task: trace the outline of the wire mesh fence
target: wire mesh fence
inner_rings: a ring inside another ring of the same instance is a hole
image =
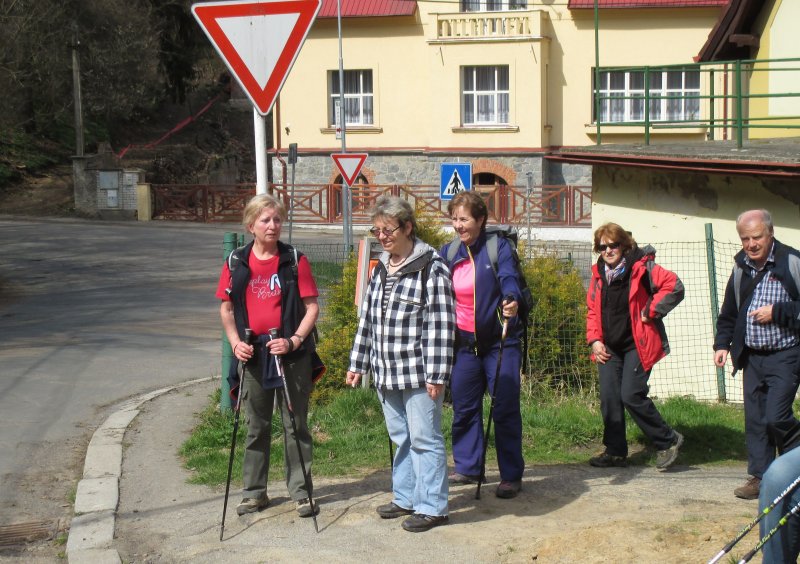
[[[692,242],[649,242],[656,250],[656,262],[679,275],[685,287],[685,298],[664,320],[672,352],[654,367],[650,379],[651,395],[657,397],[690,396],[702,401],[742,402],[741,376],[732,377],[730,364],[724,370],[714,367],[712,348],[717,310],[722,301],[734,254],[741,248],[732,243],[708,240]],[[528,384],[537,382],[568,391],[591,390],[597,385],[597,369],[589,360],[589,349],[585,341],[586,292],[593,262],[597,259],[588,242],[526,240],[524,230],[520,238],[520,251],[527,279],[535,298],[528,338],[528,357],[523,370]],[[307,244],[298,247],[309,258],[320,292],[320,322],[325,321],[327,289],[342,278],[343,265],[351,255],[341,243]]]

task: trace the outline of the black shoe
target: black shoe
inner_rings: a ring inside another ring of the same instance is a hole
[[[447,515],[439,516],[434,516],[417,513],[407,518],[402,524],[403,529],[410,532],[423,532],[437,526],[449,524],[449,518]]]
[[[509,499],[513,498],[517,496],[521,489],[521,480],[510,481],[502,480],[496,490],[496,497],[505,499]]]
[[[399,506],[392,502],[391,503],[379,506],[375,509],[382,519],[391,519],[403,516],[414,514],[414,509],[406,509]]]
[[[604,451],[603,453],[595,457],[590,458],[589,463],[591,466],[604,468],[607,467],[623,467],[627,466],[627,457],[611,455]]]

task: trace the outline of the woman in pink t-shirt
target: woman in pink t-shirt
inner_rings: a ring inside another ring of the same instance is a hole
[[[220,311],[223,327],[237,360],[246,363],[241,395],[248,427],[243,466],[243,499],[236,509],[239,515],[261,510],[270,503],[266,492],[269,467],[273,408],[276,400],[281,411],[284,433],[284,454],[287,487],[301,517],[309,517],[319,511],[310,501],[311,483],[312,438],[307,423],[309,398],[313,389],[312,359],[315,355],[312,331],[318,317],[317,289],[307,258],[279,240],[286,213],[283,203],[264,193],[251,199],[244,209],[243,224],[254,239],[250,244],[234,251],[222,270],[216,295],[222,300]],[[282,394],[283,383],[276,369],[275,356],[280,356],[297,433],[292,428],[290,412]],[[254,336],[251,343],[245,341],[245,328],[252,330]],[[304,473],[298,446],[306,467]]]

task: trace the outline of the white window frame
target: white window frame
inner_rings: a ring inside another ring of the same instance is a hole
[[[502,11],[527,10],[527,0],[460,0],[460,12],[485,12]]]
[[[344,70],[345,91],[352,78],[358,89],[354,92],[344,92],[345,107],[349,101],[357,102],[358,112],[345,114],[346,126],[373,126],[375,113],[374,98],[374,73],[371,69]],[[331,127],[338,127],[340,123],[335,123],[336,119],[335,107],[339,99],[339,70],[329,71],[329,119]],[[368,72],[370,80],[371,91],[365,91],[365,78]]]
[[[461,122],[463,126],[485,126],[500,125],[505,126],[510,124],[510,69],[508,65],[476,65],[472,66],[462,66],[461,71],[461,86],[460,90],[461,100]],[[494,88],[482,90],[478,88],[478,81],[477,72],[479,68],[489,68],[494,69]],[[489,100],[492,108],[490,119],[482,119],[478,110],[480,99]],[[504,89],[499,88],[501,69],[505,69],[508,88]],[[468,120],[467,110],[465,101],[468,97],[472,98],[472,109],[473,115],[472,120]],[[469,91],[466,85],[468,73],[472,73],[472,83],[475,87]],[[502,97],[505,97],[506,112],[504,118],[500,114]]]
[[[650,115],[650,122],[666,121],[673,122],[697,121],[701,119],[699,98],[687,98],[687,96],[700,96],[701,90],[699,70],[663,69],[653,69],[649,71]],[[600,72],[600,115],[602,123],[624,123],[644,121],[644,70],[636,70],[631,71],[619,70]],[[622,78],[621,84],[611,87],[612,74]],[[595,124],[597,119],[596,108],[592,108]],[[694,78],[695,85],[688,85],[690,78]],[[679,79],[679,85],[672,85],[675,79]],[[674,95],[681,98],[667,98]],[[615,96],[623,99],[614,100]]]

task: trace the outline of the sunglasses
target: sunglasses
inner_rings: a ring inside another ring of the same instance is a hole
[[[387,228],[380,229],[376,227],[371,228],[369,231],[372,235],[377,238],[382,233],[385,237],[389,237],[393,235],[395,231],[397,231],[402,226],[398,225],[398,226],[391,230]]]
[[[614,250],[619,248],[622,244],[618,242],[613,242],[615,243],[603,244],[598,245],[598,248],[600,252],[604,252],[608,249]]]

